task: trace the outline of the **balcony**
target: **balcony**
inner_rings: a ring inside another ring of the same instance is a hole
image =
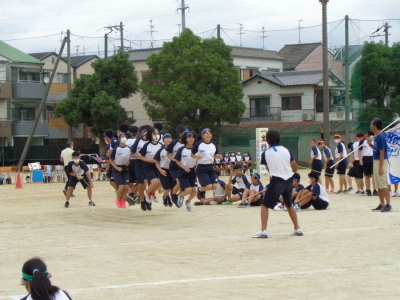
[[[34,99],[40,99],[42,98],[44,94],[46,89],[46,85],[44,83],[28,82],[20,82],[16,83],[12,83],[12,92],[13,98]]]
[[[27,121],[25,122],[13,122],[12,124],[12,128],[13,136],[28,136],[32,128],[34,122],[32,121]],[[40,121],[37,125],[36,130],[35,128],[34,136],[46,136],[49,134],[49,130],[48,123],[40,123]]]
[[[261,109],[257,108],[247,108],[243,114],[242,119],[242,123],[247,123],[268,122],[277,122],[281,121],[281,108],[279,107],[266,107]]]

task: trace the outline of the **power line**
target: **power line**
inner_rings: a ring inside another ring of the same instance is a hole
[[[1,40],[4,41],[12,41],[25,40],[30,39],[43,38],[47,37],[56,36],[60,34],[58,33],[56,34],[55,34],[43,36],[30,37],[24,38],[15,39]]]

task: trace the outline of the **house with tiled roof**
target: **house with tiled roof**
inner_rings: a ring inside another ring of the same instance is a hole
[[[246,105],[246,110],[243,116],[242,122],[248,123],[261,122],[292,122],[315,121],[322,121],[323,116],[322,91],[323,72],[320,69],[315,71],[270,72],[266,71],[259,72],[249,79],[243,82],[243,101]],[[343,119],[344,105],[342,97],[342,92],[344,88],[344,84],[334,73],[330,72],[329,77],[331,112],[331,120],[339,120]]]
[[[283,65],[284,59],[275,52],[256,48],[241,47],[231,46],[232,50],[231,54],[233,59],[233,65],[237,68],[239,79],[243,81],[249,79],[261,70],[279,72],[283,70]],[[129,51],[129,59],[135,67],[135,72],[137,75],[140,82],[143,76],[149,69],[146,63],[147,58],[151,55],[160,53],[163,48],[151,48],[147,49],[138,49]],[[150,120],[143,106],[140,93],[138,93],[131,96],[130,98],[121,100],[121,105],[128,111],[134,111],[134,117],[137,121],[136,124],[139,125],[149,124],[156,120]]]
[[[285,45],[282,49],[277,52],[277,54],[285,59],[283,63],[283,71],[302,71],[319,70],[323,70],[323,62],[322,58],[323,54],[323,48],[321,43],[306,43],[304,44],[293,44]],[[329,51],[328,56],[328,67],[335,75],[336,73],[339,78],[343,79],[342,62],[334,59],[333,55]]]

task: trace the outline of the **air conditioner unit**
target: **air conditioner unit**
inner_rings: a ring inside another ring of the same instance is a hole
[[[303,113],[302,116],[303,121],[311,121],[313,118],[313,114],[311,113]]]

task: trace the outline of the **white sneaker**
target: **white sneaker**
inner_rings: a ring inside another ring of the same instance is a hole
[[[252,238],[268,238],[268,236],[266,230],[260,230],[260,231],[252,235]]]
[[[282,203],[278,203],[274,208],[275,211],[280,211],[284,210],[284,205]]]
[[[396,193],[392,191],[390,191],[390,197],[396,197]]]
[[[218,202],[214,201],[210,201],[210,205],[218,205]]]
[[[145,201],[148,203],[152,203],[152,200],[148,194],[146,190],[144,191]]]
[[[400,197],[400,192],[397,191],[396,193],[395,191],[396,197]]]
[[[296,204],[293,205],[293,206],[296,211],[301,211],[301,208]]]
[[[294,231],[291,235],[296,236],[303,236],[303,232],[302,232],[301,228],[299,228],[295,230]]]

